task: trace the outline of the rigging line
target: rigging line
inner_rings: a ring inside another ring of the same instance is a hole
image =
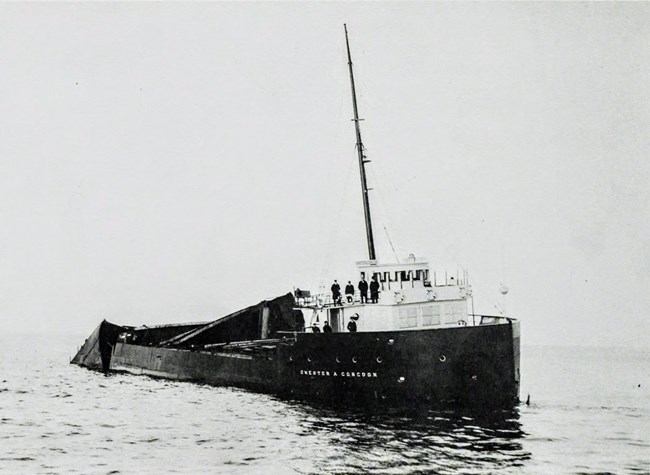
[[[387,225],[383,225],[383,228],[385,232],[392,250],[394,255],[397,262],[398,263],[400,263],[399,258],[396,252],[386,226]]]
[[[501,276],[502,284],[506,284],[507,282],[506,268],[505,261],[506,263],[505,254],[505,248],[503,236],[502,234],[501,239],[501,257]]]
[[[402,179],[399,182],[394,179],[398,176],[393,172],[392,174],[386,172],[386,163],[381,160],[373,162],[374,166],[370,169],[376,178],[379,178],[383,185],[383,190],[388,190],[392,192],[398,192],[400,185],[408,182],[412,181],[414,177],[409,176],[405,178],[402,175]]]
[[[411,177],[403,179],[399,182],[395,181],[395,173],[387,173],[385,169],[386,165],[383,160],[373,161],[374,166],[369,169],[372,176],[379,185],[380,188],[384,191],[395,192],[399,192],[399,184],[412,181]]]
[[[490,285],[486,285],[490,280],[482,278],[480,271],[476,270],[472,270],[472,286],[479,288],[487,289],[491,287]],[[490,305],[496,309],[501,315],[504,315],[503,309],[499,306],[499,302],[494,298],[494,294],[495,293],[491,292],[487,294],[482,296],[482,300],[486,303],[484,304],[489,307]]]
[[[383,185],[379,175],[373,167],[370,172],[371,183],[375,183],[376,188],[372,188],[378,198],[379,199],[374,202],[379,203],[379,210],[384,222],[383,226],[387,236],[390,245],[397,261],[399,263],[398,255],[392,242],[387,228],[389,227],[393,230],[392,220],[387,208],[384,192],[385,186]]]
[[[330,232],[325,254],[323,256],[323,262],[321,266],[321,274],[319,278],[319,292],[325,291],[327,286],[324,280],[328,277],[329,265],[333,251],[338,243],[340,226],[340,220],[342,213],[350,187],[350,178],[356,159],[351,159],[348,164],[345,176],[343,192],[340,198],[334,218],[335,223],[334,232]],[[335,136],[335,143],[339,143],[338,138],[342,135],[343,127],[347,128],[346,121],[342,119],[347,116],[347,112],[344,112],[344,105],[346,101],[347,92],[343,94],[343,88],[339,97],[337,113],[337,124]],[[342,50],[347,51],[347,47]]]
[[[328,240],[324,252],[322,256],[323,260],[320,267],[321,271],[318,282],[319,293],[325,290],[325,279],[329,270],[328,263],[330,260],[332,252],[338,238],[338,225],[333,232],[328,233]],[[336,110],[336,118],[335,123],[337,124],[334,135],[333,143],[338,144],[344,128],[348,129],[344,117],[348,117],[344,109],[344,105],[346,102],[346,94],[342,90],[339,96],[338,107]],[[347,190],[353,162],[351,162],[348,166],[344,184],[344,192],[338,203],[338,209],[334,214],[330,216],[330,223],[332,218],[338,224],[342,208],[345,201],[346,191]]]
[[[353,156],[349,161],[344,182],[343,192],[340,196],[334,219],[335,224],[329,240],[321,269],[321,274],[319,278],[319,291],[322,291],[326,289],[325,280],[329,271],[329,264],[334,249],[338,243],[341,218],[346,201],[348,192],[350,179],[356,160]]]

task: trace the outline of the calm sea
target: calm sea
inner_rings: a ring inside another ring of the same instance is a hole
[[[227,388],[166,381],[128,375],[105,376],[67,363],[87,335],[73,336],[0,336],[0,474],[234,473],[435,473],[439,474],[506,473],[545,474],[650,473],[650,351],[603,348],[526,347],[522,349],[523,400],[530,392],[531,404],[512,411],[481,415],[469,413],[431,411],[367,414],[359,410],[335,410]]]

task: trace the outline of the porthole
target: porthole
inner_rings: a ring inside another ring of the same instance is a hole
[[[376,359],[377,363],[381,363],[380,364],[384,361],[383,360],[381,357],[377,357]]]
[[[388,345],[393,345],[395,341],[393,340],[395,339],[389,339],[388,341]]]
[[[443,354],[442,356],[441,354],[439,358],[440,362],[445,362],[447,359],[445,355]]]
[[[309,362],[313,362],[312,361],[310,357],[307,357],[307,361]]]
[[[356,356],[352,358],[352,362],[355,363],[359,362],[358,361]]]
[[[401,383],[405,382],[405,377],[401,376],[398,378],[398,382]]]
[[[293,357],[291,356],[289,356],[289,361],[293,361]]]
[[[339,363],[341,363],[341,361],[339,357],[337,355],[336,360],[336,362]]]

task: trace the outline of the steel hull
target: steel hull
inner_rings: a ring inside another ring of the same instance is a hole
[[[391,405],[428,404],[432,405],[505,406],[519,402],[519,322],[513,321],[499,324],[411,331],[318,334],[298,333],[284,343],[254,352],[238,351],[198,351],[114,342],[105,342],[99,346],[112,348],[107,369],[170,379],[240,387],[296,398],[318,400],[336,404],[366,404],[370,402]],[[95,369],[102,369],[98,364],[87,364],[76,358],[75,363]],[[108,338],[113,338],[113,332],[106,332]]]

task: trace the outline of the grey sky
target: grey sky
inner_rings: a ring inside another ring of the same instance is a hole
[[[298,287],[315,289],[321,281],[354,279],[353,262],[366,257],[342,23],[348,23],[357,84],[364,142],[368,150],[380,258],[393,258],[383,225],[400,254],[426,255],[435,270],[467,268],[474,285],[477,311],[493,313],[503,303],[497,289],[503,281],[509,286],[507,312],[523,321],[524,343],[648,346],[650,331],[650,166],[647,159],[650,139],[650,3],[202,3],[186,4],[132,3],[0,4],[0,316],[7,331],[76,331],[86,335],[103,317],[128,324],[207,319]]]

